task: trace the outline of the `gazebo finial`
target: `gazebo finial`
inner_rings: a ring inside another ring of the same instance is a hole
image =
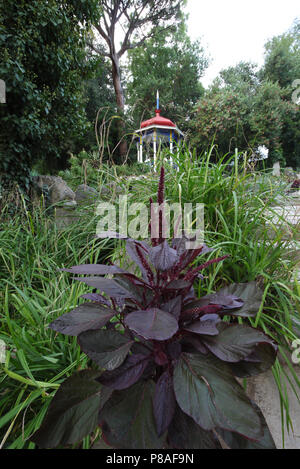
[[[159,109],[159,92],[157,89],[156,100],[157,102],[156,107],[156,111],[159,111],[160,107]]]

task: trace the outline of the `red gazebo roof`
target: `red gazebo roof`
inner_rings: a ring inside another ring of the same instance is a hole
[[[155,112],[156,114],[156,116],[141,123],[141,128],[144,128],[152,126],[157,126],[176,127],[176,125],[170,120],[161,116],[160,115],[160,110],[157,109]]]

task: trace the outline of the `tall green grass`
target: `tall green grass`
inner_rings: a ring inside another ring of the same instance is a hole
[[[88,290],[82,285],[74,284],[59,268],[82,263],[105,262],[114,247],[113,240],[99,240],[95,238],[96,220],[91,212],[77,223],[63,230],[58,230],[52,218],[46,215],[42,208],[30,212],[25,205],[13,218],[6,217],[5,210],[2,214],[0,228],[0,339],[6,343],[6,362],[0,365],[0,447],[13,449],[30,448],[35,447],[29,440],[30,435],[39,427],[51,399],[61,382],[76,370],[87,366],[87,358],[80,351],[75,338],[59,335],[46,327],[50,322],[65,312],[69,311],[83,301],[79,296]]]

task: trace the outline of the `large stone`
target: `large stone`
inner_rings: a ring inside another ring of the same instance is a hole
[[[286,394],[289,404],[289,413],[292,421],[293,429],[289,429],[285,428],[285,440],[283,443],[282,432],[282,424],[280,398],[279,391],[271,370],[258,376],[247,379],[247,393],[252,400],[259,406],[265,418],[270,430],[277,448],[280,449],[300,449],[300,404],[294,392],[284,376],[282,376],[283,392],[285,396],[285,391],[284,387],[286,386]],[[284,372],[288,374],[293,383],[294,381],[286,364],[282,365]],[[299,380],[300,378],[300,365],[294,365],[294,370]],[[297,384],[295,384],[298,394],[299,390]]]
[[[67,202],[70,204],[72,201],[74,206],[76,205],[75,198],[75,194],[62,178],[57,176],[40,175],[33,178],[33,182],[32,186],[33,192],[33,198],[42,194],[46,192],[49,194],[49,205],[55,205]]]
[[[96,203],[99,196],[97,190],[87,185],[83,184],[79,186],[78,186],[75,192],[75,199],[78,205],[91,205]]]
[[[58,228],[64,228],[76,221],[76,217],[74,211],[77,205],[75,198],[75,194],[62,178],[57,176],[40,175],[33,178],[32,189],[32,199],[34,204],[39,204],[41,195],[43,194],[46,200],[46,207],[52,207],[55,211],[56,223]]]

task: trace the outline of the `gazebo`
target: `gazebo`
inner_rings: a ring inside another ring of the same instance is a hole
[[[171,153],[173,153],[174,143],[178,145],[183,139],[184,135],[170,119],[165,118],[160,115],[159,102],[159,95],[157,91],[157,103],[154,117],[141,123],[141,128],[135,131],[137,150],[137,161],[140,163],[152,161],[151,160],[152,155],[154,167],[156,166],[157,155],[159,150],[163,147],[168,147]],[[145,161],[143,158],[145,152],[146,156]],[[172,158],[170,158],[170,162],[172,162]]]

